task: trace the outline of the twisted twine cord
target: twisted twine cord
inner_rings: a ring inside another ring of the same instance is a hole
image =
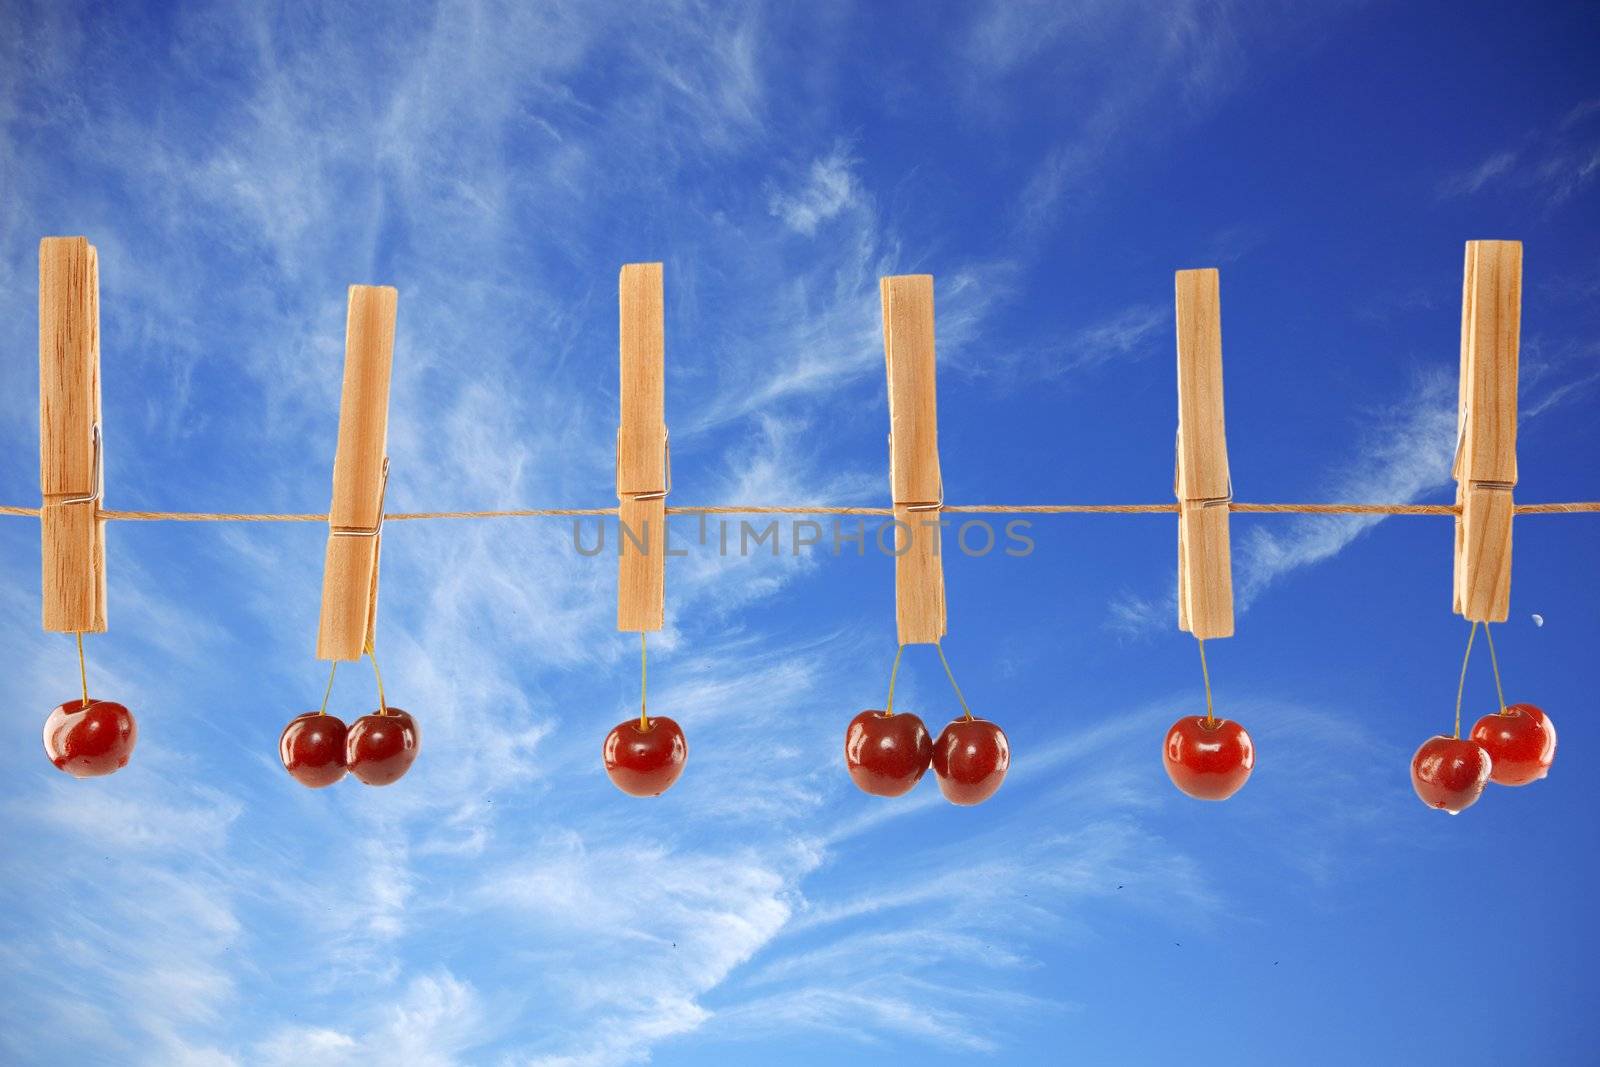
[[[1250,514],[1301,514],[1324,515],[1357,514],[1418,516],[1456,516],[1462,511],[1458,505],[1356,503],[1329,504],[1228,502],[1230,512]],[[257,523],[290,522],[320,523],[328,521],[327,513],[248,513],[186,512],[98,509],[96,519],[108,521],[248,522]],[[1156,504],[944,505],[940,511],[958,514],[1177,514],[1181,506],[1177,502]],[[893,516],[892,507],[807,505],[668,506],[665,512],[680,515],[736,515],[759,514]],[[616,515],[616,507],[587,508],[536,508],[464,511],[396,512],[383,515],[384,522],[436,520],[550,517],[596,517]],[[1600,501],[1517,504],[1514,508],[1516,515],[1600,513]],[[0,505],[0,515],[38,518],[41,508]]]

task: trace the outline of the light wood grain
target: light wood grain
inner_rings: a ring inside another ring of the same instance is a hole
[[[1224,506],[1210,506],[1194,503],[1182,508],[1179,518],[1179,596],[1180,628],[1202,639],[1230,637],[1234,631],[1229,510]]]
[[[1517,481],[1516,438],[1522,259],[1521,243],[1513,241],[1468,241],[1464,261],[1460,379],[1459,438],[1454,470],[1462,512],[1456,523],[1453,593],[1453,609],[1472,621],[1500,622],[1508,617],[1511,563],[1511,522],[1514,515],[1513,487]]]
[[[40,437],[42,608],[43,629],[53,632],[103,632],[106,627],[105,522],[96,516],[101,501],[94,498],[104,469],[97,470],[95,436],[101,417],[100,352],[97,251],[84,237],[44,238],[40,244]]]
[[[619,275],[620,423],[617,441],[617,492],[619,500],[618,629],[625,632],[658,631],[664,626],[666,531],[666,495],[669,485],[666,424],[664,414],[664,292],[662,263],[625,264]]]
[[[901,644],[938,643],[947,632],[946,604],[942,566],[942,541],[939,511],[914,510],[904,505],[894,505],[894,539],[896,586],[896,618],[898,639]]]
[[[1219,274],[1214,268],[1175,272],[1175,293],[1177,346],[1178,424],[1175,491],[1180,507],[1179,536],[1179,626],[1202,640],[1232,636],[1234,628],[1228,498],[1232,495],[1226,445],[1223,391]]]
[[[891,485],[894,502],[902,504],[939,504],[942,484],[938,447],[933,277],[928,275],[882,277],[880,287],[885,344],[891,440]]]
[[[657,632],[664,627],[665,529],[666,518],[663,498],[624,497],[619,501],[618,514],[619,588],[617,629],[623,632]]]
[[[389,399],[398,292],[389,286],[350,286],[348,301],[346,345],[337,449],[335,455],[317,651],[319,659],[357,660],[374,636],[381,534],[362,534],[379,528],[383,507]]]
[[[948,632],[939,522],[943,493],[937,441],[936,372],[933,279],[929,274],[883,277],[880,282],[890,421],[890,480],[895,522],[897,632],[900,643],[936,643]]]
[[[661,263],[625,264],[619,275],[620,398],[621,418],[618,447],[617,488],[620,494],[633,495],[663,492],[666,487],[664,394],[664,299],[663,268]]]
[[[1457,585],[1455,603],[1457,612],[1470,620],[1485,622],[1502,622],[1508,617],[1511,572],[1512,522],[1514,511],[1513,494],[1509,488],[1472,486],[1461,491],[1463,513],[1457,520]]]

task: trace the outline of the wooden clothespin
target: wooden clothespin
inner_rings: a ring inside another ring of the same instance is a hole
[[[1229,517],[1232,492],[1225,438],[1219,279],[1216,268],[1177,271],[1175,279],[1177,344],[1178,421],[1175,492],[1179,505],[1179,627],[1202,640],[1234,635]]]
[[[1504,622],[1509,609],[1513,488],[1517,480],[1516,437],[1522,258],[1520,241],[1471,241],[1466,244],[1463,294],[1458,445],[1454,466],[1459,513],[1455,526],[1454,575],[1454,610],[1470,621]]]
[[[620,350],[620,421],[617,439],[616,485],[619,505],[618,631],[631,632],[657,631],[663,628],[666,542],[666,499],[671,487],[669,441],[664,416],[664,307],[662,263],[624,264],[619,277]]]
[[[40,350],[42,613],[46,632],[102,632],[106,630],[105,522],[99,518],[104,486],[104,447],[101,419],[100,349],[97,250],[83,237],[49,237],[40,242]]]
[[[381,534],[388,469],[386,449],[389,396],[397,307],[397,290],[386,286],[350,286],[348,298],[346,346],[337,448],[335,457],[317,655],[326,660],[358,660],[374,638]]]
[[[940,549],[943,488],[937,441],[935,345],[933,282],[931,274],[883,277],[880,282],[888,388],[890,472],[895,528],[897,629],[900,644],[938,643],[947,631],[946,602]]]

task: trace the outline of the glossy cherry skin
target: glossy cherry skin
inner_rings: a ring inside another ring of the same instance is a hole
[[[420,743],[420,732],[413,718],[405,711],[392,707],[360,717],[349,727],[346,740],[345,762],[350,773],[366,785],[379,786],[394,783],[407,772],[418,754]]]
[[[1506,707],[1503,713],[1494,713],[1483,717],[1474,726],[1470,736],[1489,753],[1492,764],[1490,780],[1501,785],[1520,786],[1544,778],[1553,762],[1557,743],[1556,732],[1552,722],[1540,708],[1530,704],[1514,704]]]
[[[311,788],[323,788],[338,781],[346,775],[346,747],[348,730],[345,723],[335,716],[316,711],[295,717],[283,730],[279,744],[280,759],[288,773],[302,784]]]
[[[84,778],[108,775],[126,766],[137,741],[137,723],[127,708],[116,702],[91,699],[86,708],[80,698],[74,698],[56,707],[47,718],[43,731],[43,743],[47,756],[56,767],[77,778]]]
[[[988,799],[1001,787],[1009,768],[1010,754],[1008,738],[1000,727],[992,722],[977,718],[962,718],[949,723],[934,742],[931,762],[940,790],[949,802],[964,806],[976,805]]]
[[[867,710],[858,714],[848,725],[845,740],[845,762],[852,780],[862,791],[875,796],[896,797],[909,792],[928,770],[933,751],[931,738],[922,720],[912,713],[888,713],[878,710]]]
[[[605,769],[613,784],[624,793],[637,797],[660,796],[676,782],[684,769],[688,752],[685,734],[674,720],[664,717],[647,719],[647,726],[642,729],[639,719],[631,719],[616,726],[606,737],[602,752]]]
[[[1253,740],[1243,726],[1236,722],[1218,718],[1208,723],[1206,716],[1187,716],[1177,721],[1167,733],[1163,747],[1163,764],[1170,779],[1180,791],[1195,799],[1219,801],[1232,797],[1245,784],[1253,770],[1254,760]]]
[[[1414,756],[1411,769],[1412,782],[1417,795],[1429,806],[1455,815],[1475,803],[1482,794],[1491,772],[1491,758],[1489,752],[1475,740],[1436,736],[1423,743]]]

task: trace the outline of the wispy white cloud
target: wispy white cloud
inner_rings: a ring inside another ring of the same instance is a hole
[[[35,811],[13,804],[8,814],[17,825],[49,828],[26,854],[13,854],[3,867],[7,884],[32,884],[38,893],[8,918],[36,923],[46,936],[7,942],[8,971],[31,987],[26,999],[42,1010],[10,1016],[11,1040],[24,1041],[28,1060],[48,1054],[94,1054],[126,1062],[230,1063],[224,1052],[193,1033],[214,1029],[238,995],[240,979],[228,956],[242,935],[238,896],[218,867],[225,862],[229,829],[240,813],[237,803],[206,787],[189,787],[182,799],[146,775],[127,783],[116,800],[54,781]]]
[[[1146,143],[1207,112],[1252,69],[1247,57],[1267,54],[1267,41],[1285,29],[1244,5],[1190,3],[1156,5],[1103,2],[1074,5],[996,2],[977,6],[965,31],[962,54],[968,104],[991,119],[1018,82],[1050,85],[1050,99],[1072,102],[1056,116],[1062,132],[1045,151],[1017,198],[1016,234],[1028,240],[1054,224],[1063,211],[1081,207],[1097,197],[1109,175],[1108,165],[1126,153],[1136,140]]]
[[[394,997],[377,998],[364,1005],[354,1005],[344,1016],[361,1026],[349,1029],[294,1025],[282,1027],[253,1046],[249,1062],[268,1067],[289,1067],[313,1062],[331,1067],[389,1061],[428,1067],[450,1067],[474,1061],[470,1054],[498,1033],[475,987],[444,970],[416,976]]]
[[[1448,484],[1457,436],[1456,379],[1437,372],[1421,377],[1407,401],[1375,414],[1364,433],[1355,458],[1331,480],[1331,497],[1339,501],[1409,503]],[[1282,530],[1252,529],[1237,544],[1236,605],[1244,611],[1272,585],[1295,570],[1330,559],[1385,518],[1380,515],[1343,515],[1326,517],[1298,518]]]
[[[1093,376],[1112,367],[1134,364],[1172,349],[1172,315],[1170,307],[1143,301],[1129,304],[1112,313],[1065,329],[1060,335],[1041,342],[1027,342],[1006,348],[974,339],[970,356],[953,360],[951,369],[974,379],[981,379],[1001,392],[1034,389],[1046,385],[1062,389],[1095,380]],[[1003,290],[988,294],[996,302],[1009,298]]]
[[[1495,151],[1481,161],[1441,179],[1437,192],[1442,199],[1465,198],[1502,186],[1537,194],[1550,209],[1565,203],[1600,176],[1600,125],[1595,121],[1600,112],[1600,101],[1588,100],[1576,104],[1559,121],[1546,128],[1531,130],[1517,145]]]
[[[854,161],[842,147],[812,162],[803,185],[792,191],[772,191],[769,196],[769,210],[795,232],[808,237],[813,236],[820,225],[832,219],[854,203],[861,194],[854,173]]]
[[[1440,185],[1440,195],[1446,197],[1469,196],[1508,174],[1517,163],[1518,153],[1513,151],[1503,151],[1494,154],[1472,167],[1444,179]]]
[[[789,1035],[826,1033],[843,1040],[881,1049],[876,1055],[891,1056],[891,1038],[898,1038],[895,1047],[906,1041],[934,1045],[941,1049],[993,1055],[1002,1047],[983,1024],[983,1013],[996,1007],[993,996],[963,997],[965,990],[907,982],[890,989],[869,987],[851,988],[813,986],[744,1002],[711,1020],[706,1030],[713,1039],[725,1033],[746,1041],[765,1036],[780,1040]],[[1016,1013],[1039,1012],[1040,1004],[1031,997],[1017,996],[1002,998],[1001,1009]],[[863,944],[852,946],[853,951],[872,951],[881,945]],[[930,1009],[929,1000],[962,1006]]]
[[[1124,637],[1141,637],[1169,629],[1176,624],[1178,616],[1178,594],[1175,570],[1165,596],[1151,596],[1132,590],[1124,590],[1108,604],[1105,625],[1108,630]]]
[[[1457,378],[1438,371],[1418,377],[1407,399],[1368,414],[1351,458],[1329,473],[1329,499],[1344,502],[1414,503],[1449,486],[1458,431]],[[1252,528],[1233,540],[1236,611],[1246,611],[1273,586],[1297,571],[1329,560],[1388,518],[1382,515],[1303,516],[1274,526]],[[1526,360],[1518,416],[1523,430],[1545,414],[1589,395],[1600,382],[1594,346],[1584,345],[1578,353],[1566,352],[1559,358]],[[1175,575],[1163,597],[1126,590],[1107,604],[1106,629],[1129,638],[1169,630],[1176,618],[1177,592]]]
[[[1448,484],[1456,438],[1455,378],[1438,373],[1421,376],[1406,401],[1371,414],[1354,456],[1330,477],[1330,499],[1354,502],[1411,502]],[[1295,571],[1330,559],[1386,518],[1379,515],[1298,517],[1272,529],[1253,528],[1234,538],[1235,610],[1245,611],[1271,587]],[[1158,599],[1127,591],[1108,604],[1107,628],[1129,637],[1171,628],[1176,618],[1176,579],[1167,596]]]
[[[758,855],[747,850],[669,850],[637,843],[621,846],[590,845],[570,833],[541,841],[538,861],[491,874],[477,894],[483,905],[538,933],[545,944],[568,942],[588,960],[581,967],[547,971],[548,998],[575,1008],[590,1023],[562,1043],[565,1049],[540,1053],[534,1061],[543,1064],[614,1064],[642,1060],[653,1042],[696,1029],[710,1013],[695,1001],[768,942],[789,918],[794,880],[815,861],[803,848],[788,857]]]

